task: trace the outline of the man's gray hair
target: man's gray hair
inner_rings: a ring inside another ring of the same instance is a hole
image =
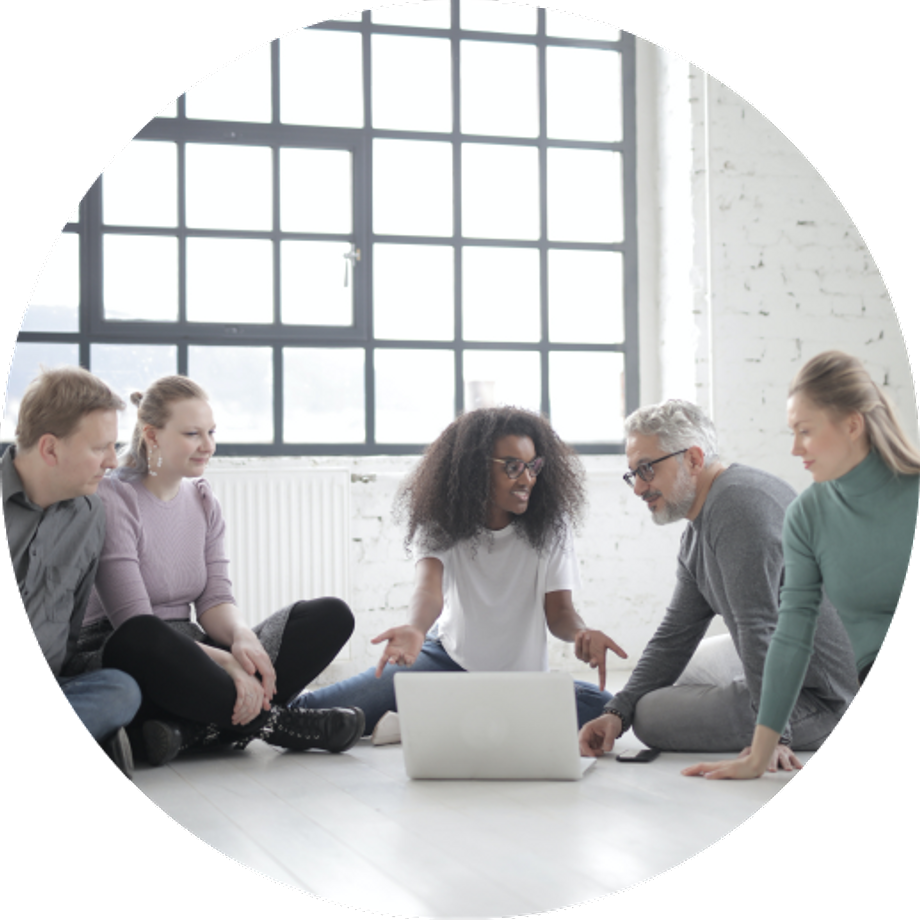
[[[670,453],[697,446],[704,452],[704,466],[708,467],[718,459],[718,439],[713,423],[699,407],[685,400],[671,399],[661,403],[640,408],[628,416],[625,422],[626,435],[657,436],[662,450]]]

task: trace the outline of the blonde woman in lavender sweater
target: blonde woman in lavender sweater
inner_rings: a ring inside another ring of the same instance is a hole
[[[158,766],[182,752],[220,744],[242,747],[255,738],[292,750],[321,749],[336,752],[348,749],[363,733],[364,717],[359,708],[292,710],[286,707],[331,661],[353,632],[354,619],[346,603],[334,597],[296,602],[250,630],[234,603],[223,544],[225,525],[218,503],[202,474],[215,450],[215,423],[205,392],[187,377],[169,376],[156,381],[144,394],[132,394],[139,415],[132,442],[118,469],[100,484],[99,494],[105,504],[107,536],[72,670],[116,667],[136,678],[144,700],[129,733],[136,756]]]

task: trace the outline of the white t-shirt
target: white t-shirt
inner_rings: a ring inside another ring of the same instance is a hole
[[[486,533],[480,539],[474,553],[468,540],[462,541],[443,553],[416,551],[416,559],[435,558],[442,562],[444,606],[438,622],[440,639],[451,658],[468,671],[548,671],[545,607],[545,594],[553,591],[578,589],[581,585],[571,533],[567,530],[563,539],[547,546],[540,555],[512,525],[501,530]]]

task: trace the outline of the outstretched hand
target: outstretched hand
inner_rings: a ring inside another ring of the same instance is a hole
[[[575,635],[575,653],[579,660],[586,662],[593,668],[598,669],[599,683],[599,689],[604,691],[606,682],[606,655],[608,648],[621,658],[628,658],[627,653],[616,643],[600,630],[588,629],[582,629]]]
[[[736,759],[714,762],[703,762],[684,769],[681,774],[688,776],[702,776],[708,779],[757,779],[765,772],[775,772],[779,769],[786,771],[801,769],[804,765],[787,745],[776,745],[767,763],[758,760],[754,755],[750,746],[744,749]]]
[[[389,629],[371,640],[372,644],[377,644],[386,641],[386,645],[376,668],[375,677],[380,678],[387,664],[404,665],[413,665],[425,641],[425,635],[418,629],[410,625],[404,625]]]

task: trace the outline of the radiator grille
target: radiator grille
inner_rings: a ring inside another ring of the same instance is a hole
[[[206,475],[220,503],[227,526],[225,543],[236,602],[250,626],[293,601],[323,596],[337,596],[350,603],[349,564],[350,538],[350,477],[345,469],[308,470],[211,468]]]

